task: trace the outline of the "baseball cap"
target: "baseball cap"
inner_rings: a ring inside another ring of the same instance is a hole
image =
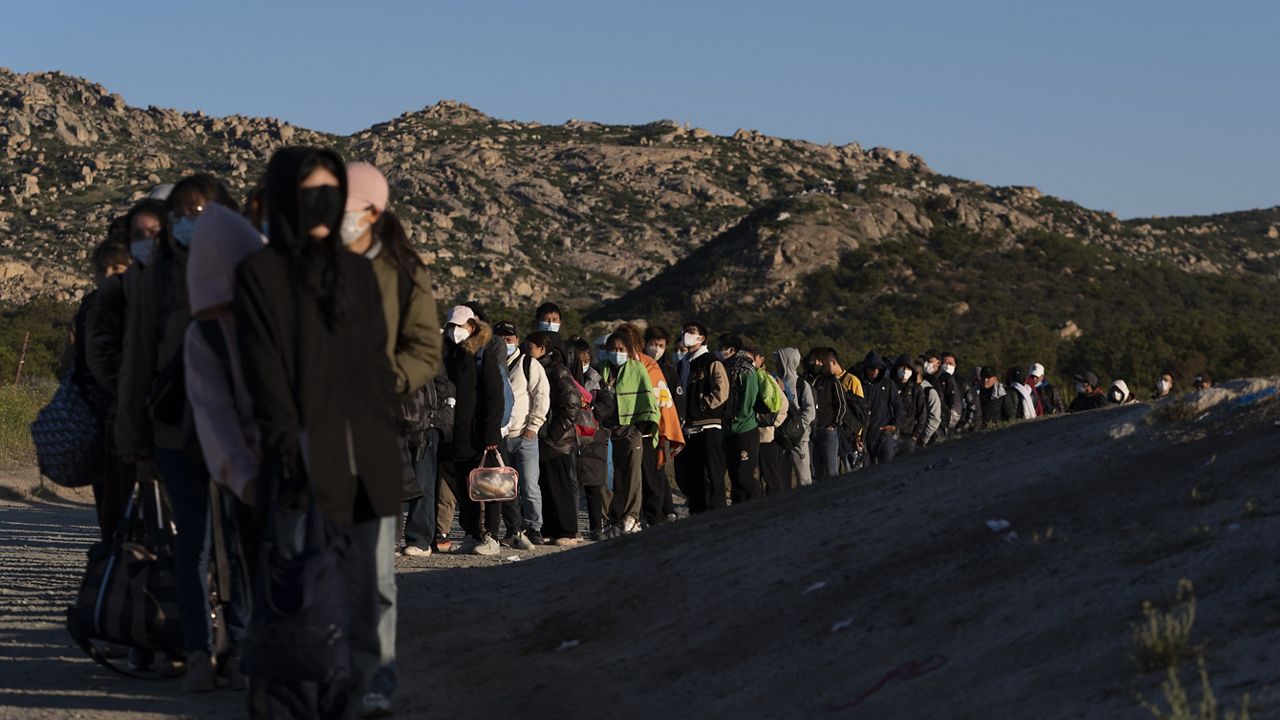
[[[346,166],[348,189],[345,210],[350,211],[361,211],[371,206],[381,212],[386,210],[389,194],[388,184],[382,173],[374,166],[366,162],[353,162]]]
[[[450,311],[445,324],[448,325],[464,325],[471,321],[476,319],[475,313],[469,308],[462,305],[452,307]]]

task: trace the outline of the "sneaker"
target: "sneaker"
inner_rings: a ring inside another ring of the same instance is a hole
[[[605,539],[604,530],[591,530],[587,535],[587,540],[594,542],[598,542]]]
[[[447,553],[454,551],[454,543],[445,536],[438,536],[434,543],[434,548],[436,552]]]
[[[187,654],[186,659],[186,670],[183,680],[183,692],[208,692],[215,689],[214,669],[208,652],[202,651],[195,651]]]
[[[481,556],[495,556],[499,554],[501,550],[499,543],[490,535],[485,535],[483,539],[476,542],[473,548],[470,553]]]
[[[550,544],[557,547],[573,547],[579,544],[580,540],[576,537],[568,537],[566,538],[557,538],[550,541]]]
[[[412,545],[407,545],[403,550],[403,555],[409,557],[425,558],[432,556],[432,551],[430,547],[425,547],[425,548]]]
[[[667,522],[675,522],[677,519],[677,515],[674,513],[668,513],[666,516]]]
[[[510,548],[523,551],[528,551],[533,549],[534,545],[525,532],[521,532],[507,536],[504,540],[502,544]]]
[[[550,541],[545,538],[541,533],[539,529],[530,528],[525,531],[525,535],[533,545],[545,545],[550,544]]]
[[[633,534],[641,531],[640,523],[633,517],[628,516],[624,520],[623,524],[618,534]]]
[[[368,693],[363,696],[360,717],[363,718],[374,718],[385,717],[393,715],[392,705],[390,699],[386,696],[380,693]]]

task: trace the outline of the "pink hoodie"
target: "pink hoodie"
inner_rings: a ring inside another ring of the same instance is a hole
[[[211,203],[197,221],[190,247],[187,268],[188,294],[193,322],[188,328],[184,345],[187,394],[193,410],[197,435],[212,479],[244,500],[252,500],[250,490],[258,472],[261,454],[258,430],[254,421],[252,398],[244,384],[234,320],[230,307],[234,294],[235,269],[242,260],[263,247],[263,238],[247,220],[231,210]],[[230,361],[230,369],[208,341],[198,325],[202,319],[211,319],[222,334]]]

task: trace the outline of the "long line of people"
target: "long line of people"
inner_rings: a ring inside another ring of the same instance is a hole
[[[527,333],[515,319],[490,323],[477,302],[453,306],[441,325],[430,276],[392,208],[389,184],[377,168],[313,148],[285,148],[275,153],[243,212],[220,181],[203,173],[187,177],[133,206],[93,255],[98,290],[85,298],[76,319],[76,378],[107,432],[108,461],[93,485],[104,539],[111,538],[135,485],[160,480],[172,509],[182,653],[172,658],[136,649],[128,657],[133,671],[182,672],[188,692],[247,686],[252,717],[375,716],[391,712],[395,689],[396,555],[421,558],[440,551],[490,555],[547,544],[563,547],[636,533],[677,518],[676,487],[693,515],[773,496],[1000,423],[1129,402],[1133,397],[1122,379],[1104,390],[1093,373],[1081,374],[1070,406],[1038,363],[1005,371],[980,366],[962,383],[953,352],[870,353],[848,369],[832,347],[763,349],[692,319],[675,336],[660,326],[624,323],[597,340],[562,334],[562,309],[548,301],[535,309]],[[254,629],[277,621],[281,598],[318,590],[343,599],[349,672],[304,674],[283,672],[279,665],[307,666],[333,649],[308,636],[282,647],[264,641]],[[507,503],[478,502],[467,487],[472,471],[498,460],[519,470],[519,499]],[[211,560],[222,537],[236,570],[219,590],[229,643],[217,647],[211,616]],[[322,589],[306,566],[334,549],[336,573]],[[1172,374],[1159,378],[1157,396],[1172,393]],[[465,541],[451,539],[456,516]]]

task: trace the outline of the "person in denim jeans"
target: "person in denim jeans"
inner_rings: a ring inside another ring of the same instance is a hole
[[[421,497],[408,501],[407,515],[404,527],[405,555],[413,557],[423,557],[431,555],[431,546],[436,534],[436,491],[438,476],[437,453],[440,441],[440,432],[432,427],[415,436],[407,438],[405,443],[406,461],[413,470],[417,485],[422,493]]]
[[[519,349],[519,339],[514,324],[508,321],[495,324],[494,335],[506,343],[505,366],[515,400],[504,444],[504,461],[516,468],[519,473],[520,512],[523,517],[523,527],[508,527],[506,543],[519,549],[528,549],[534,544],[545,544],[542,535],[542,501],[539,483],[540,478],[538,440],[539,432],[546,421],[550,410],[550,386],[543,367]]]

